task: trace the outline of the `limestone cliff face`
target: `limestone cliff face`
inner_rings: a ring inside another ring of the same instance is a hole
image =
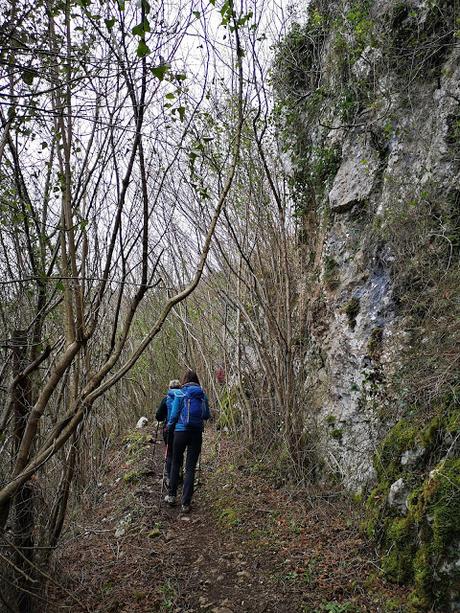
[[[293,27],[279,49],[273,77],[278,97],[277,115],[286,150],[292,165],[292,192],[301,225],[300,240],[308,273],[303,279],[302,335],[307,345],[304,358],[306,407],[316,416],[320,441],[318,451],[329,472],[337,473],[351,490],[373,487],[367,501],[367,534],[380,545],[382,569],[391,580],[412,583],[411,611],[460,611],[460,302],[457,295],[460,282],[460,9],[459,1],[427,0],[313,0],[307,25]]]
[[[356,491],[375,478],[372,457],[386,432],[405,412],[413,394],[415,402],[429,403],[437,394],[420,359],[425,350],[428,356],[437,354],[435,300],[447,278],[458,273],[460,186],[460,99],[459,8],[457,2],[422,0],[376,0],[367,2],[312,2],[307,25],[293,27],[278,53],[274,79],[278,98],[277,110],[286,148],[292,162],[292,188],[302,226],[302,239],[310,272],[302,282],[309,299],[304,313],[303,334],[307,340],[305,393],[317,416],[325,463]],[[447,357],[432,362],[432,373],[446,371],[449,362]],[[451,294],[443,308],[459,314]],[[442,321],[446,332],[454,322]],[[453,385],[449,376],[441,385]]]

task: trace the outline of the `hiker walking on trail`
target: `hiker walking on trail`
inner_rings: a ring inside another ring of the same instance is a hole
[[[182,388],[181,393],[176,395],[172,407],[171,415],[168,422],[168,430],[174,428],[173,454],[169,488],[169,492],[164,501],[173,506],[176,502],[179,473],[185,450],[187,449],[184,484],[182,498],[182,511],[186,513],[190,511],[194,487],[195,471],[197,462],[201,451],[204,423],[210,416],[208,399],[201,386],[197,374],[190,369],[185,374],[182,380]]]
[[[164,479],[167,486],[169,486],[172,461],[173,440],[174,434],[174,428],[169,428],[168,424],[170,420],[173,402],[177,394],[181,394],[181,385],[179,380],[175,379],[170,381],[168,391],[166,395],[162,400],[156,412],[156,420],[159,422],[164,422],[163,427],[163,439],[166,446],[165,471]]]

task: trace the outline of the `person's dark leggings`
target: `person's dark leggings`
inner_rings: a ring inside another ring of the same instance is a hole
[[[179,470],[182,465],[185,448],[187,452],[182,500],[182,504],[186,505],[190,505],[193,494],[196,465],[200,454],[202,443],[202,431],[197,431],[190,430],[186,431],[177,431],[174,433],[173,456],[170,477],[169,495],[176,496],[177,492],[179,477]]]

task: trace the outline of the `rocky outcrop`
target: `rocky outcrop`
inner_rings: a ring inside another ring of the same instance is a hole
[[[331,191],[329,193],[329,202],[331,213],[342,213],[352,209],[355,205],[365,204],[372,192],[380,164],[379,155],[362,133],[354,136],[342,145],[342,162],[334,179]]]
[[[400,478],[391,485],[389,491],[387,500],[389,507],[396,509],[400,514],[405,515],[407,512],[407,504],[408,500],[409,490],[405,483],[403,478]]]

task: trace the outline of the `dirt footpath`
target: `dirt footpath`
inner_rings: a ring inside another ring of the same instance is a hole
[[[153,431],[131,432],[112,453],[104,482],[98,486],[98,504],[69,528],[55,563],[55,576],[62,589],[51,583],[47,595],[50,613],[67,610],[107,613],[199,612],[224,613],[300,612],[309,613],[406,613],[406,591],[385,583],[380,577],[377,560],[359,532],[356,506],[336,492],[295,493],[274,488],[266,467],[247,459],[230,439],[211,431],[206,434],[199,484],[194,497],[192,514],[187,515],[160,502],[163,445],[159,444],[153,460]]]

